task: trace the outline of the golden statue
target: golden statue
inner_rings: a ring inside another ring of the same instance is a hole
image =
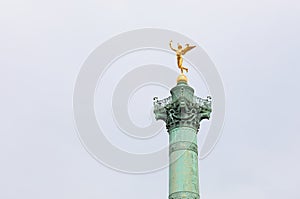
[[[178,43],[178,49],[174,49],[172,46],[172,39],[169,44],[170,48],[175,52],[176,52],[177,58],[177,63],[178,67],[181,71],[182,75],[184,70],[187,72],[188,72],[188,68],[187,68],[183,66],[182,65],[183,59],[182,55],[183,55],[187,52],[196,47],[197,46],[191,46],[188,44],[185,45],[187,46],[183,49],[182,47],[183,46]]]

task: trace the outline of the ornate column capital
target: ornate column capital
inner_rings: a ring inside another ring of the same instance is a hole
[[[194,89],[188,86],[186,82],[178,82],[176,86],[171,90],[171,96],[167,98],[162,100],[158,100],[158,98],[154,98],[154,110],[155,116],[157,120],[162,120],[166,122],[166,126],[169,132],[174,128],[183,127],[189,127],[193,128],[198,132],[201,120],[210,118],[211,110],[212,112],[211,105],[211,97],[208,96],[205,100],[194,95]]]

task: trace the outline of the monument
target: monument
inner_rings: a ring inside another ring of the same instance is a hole
[[[212,110],[211,107],[211,96],[203,99],[194,95],[194,89],[188,85],[188,80],[184,72],[184,71],[188,72],[188,68],[183,66],[183,55],[196,47],[188,45],[187,43],[184,49],[179,43],[177,49],[172,48],[172,39],[169,44],[171,49],[176,52],[178,69],[180,69],[180,74],[177,79],[177,85],[170,90],[171,96],[165,99],[159,100],[156,96],[154,99],[154,112],[156,120],[163,120],[166,124],[169,135],[169,199],[200,199],[199,190],[198,159],[197,134],[200,126],[200,122],[204,119],[209,119]]]

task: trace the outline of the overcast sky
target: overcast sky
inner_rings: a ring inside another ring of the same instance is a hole
[[[11,199],[54,199],[73,199],[126,198],[163,199],[168,197],[168,169],[142,175],[125,174],[107,168],[91,157],[81,144],[74,123],[72,105],[73,90],[77,76],[83,63],[92,51],[103,42],[117,34],[134,29],[148,27],[162,28],[177,31],[197,41],[214,62],[223,80],[226,96],[226,118],[222,136],[214,151],[208,157],[200,162],[200,187],[202,199],[279,199],[283,198],[299,199],[300,169],[300,121],[299,117],[300,85],[299,53],[300,45],[300,2],[295,0],[276,0],[178,1],[128,1],[124,0],[96,1],[92,0],[82,1],[42,1],[0,0],[0,86],[1,90],[0,133],[0,198]],[[163,132],[159,136],[164,139],[163,144],[167,141],[167,133]],[[149,117],[150,109],[144,116]]]

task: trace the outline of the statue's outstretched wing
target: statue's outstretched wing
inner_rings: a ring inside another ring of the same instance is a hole
[[[197,46],[190,46],[188,43],[184,49],[183,49],[182,53],[183,55],[187,52],[191,50]]]

